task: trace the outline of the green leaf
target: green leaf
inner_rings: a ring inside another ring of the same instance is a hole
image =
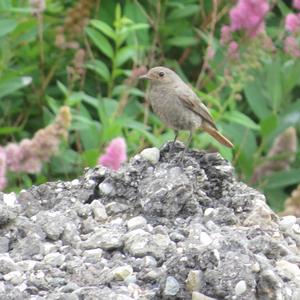
[[[0,135],[7,135],[21,131],[21,128],[17,127],[0,127]]]
[[[262,136],[267,136],[275,130],[277,126],[278,122],[278,118],[277,116],[272,114],[264,119],[260,122],[260,129]]]
[[[94,167],[97,163],[98,158],[100,153],[98,148],[94,149],[90,149],[85,151],[81,154],[81,156],[83,160],[85,165],[89,167]]]
[[[60,107],[60,103],[55,99],[47,95],[46,96],[46,100],[48,105],[54,113],[57,113]]]
[[[111,59],[113,58],[114,52],[112,47],[106,37],[99,32],[92,28],[88,27],[86,27],[85,30],[90,39],[91,39],[97,48],[104,54]]]
[[[59,89],[64,95],[66,97],[68,96],[69,92],[67,88],[62,82],[58,81],[57,80],[57,85]]]
[[[270,115],[271,111],[268,107],[268,100],[262,93],[263,88],[262,83],[261,81],[257,80],[249,82],[246,86],[244,90],[248,104],[249,104],[252,110],[259,119],[263,119]]]
[[[91,20],[90,23],[92,26],[99,30],[104,34],[110,38],[114,40],[116,39],[116,34],[113,29],[113,28],[108,25],[108,24],[102,21],[98,20]]]
[[[0,98],[1,98],[7,95],[11,94],[16,91],[28,85],[32,82],[32,78],[30,77],[19,77],[15,78],[6,80],[0,81]]]
[[[267,188],[274,188],[285,187],[290,185],[297,184],[300,182],[300,169],[291,169],[291,170],[276,172],[269,176],[264,178],[267,180]]]
[[[279,8],[282,15],[286,15],[291,12],[291,9],[283,2],[285,1],[279,0],[277,2],[278,9]]]
[[[299,61],[292,60],[288,60],[290,61],[285,62],[282,67],[282,75],[283,73],[282,80],[283,87],[284,93],[284,95],[288,95],[294,87],[300,83],[300,65]]]
[[[96,72],[105,82],[109,82],[110,78],[110,72],[108,68],[105,63],[101,62],[103,61],[97,60],[96,59],[91,61],[86,64],[87,68]]]
[[[0,21],[0,37],[2,37],[13,31],[16,28],[17,24],[15,20],[11,19],[3,19],[1,20]]]
[[[240,112],[236,111],[229,111],[231,112],[226,112],[223,114],[223,118],[231,122],[237,123],[251,129],[255,130],[259,130],[260,128],[254,121],[244,114]]]
[[[175,46],[184,48],[189,46],[193,46],[197,44],[198,42],[196,38],[191,36],[177,36],[172,38],[171,37],[168,41],[167,39],[167,44],[172,45],[170,46]]]
[[[281,62],[279,59],[275,59],[277,60],[271,62],[267,67],[267,74],[266,83],[267,91],[268,95],[270,95],[273,112],[277,112],[283,99],[282,94],[282,88],[281,67]]]
[[[118,51],[116,55],[116,59],[115,61],[116,67],[120,67],[122,65],[131,58],[132,59],[134,57],[135,53],[134,49],[133,49],[130,47],[124,47]]]
[[[185,18],[196,14],[199,12],[199,6],[196,4],[192,4],[190,5],[186,5],[182,7],[173,9],[167,17],[168,20],[173,20],[181,18]]]

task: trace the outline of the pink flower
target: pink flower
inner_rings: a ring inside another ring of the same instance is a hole
[[[290,32],[295,32],[299,30],[300,28],[300,16],[292,13],[290,13],[286,16],[285,23],[285,29]]]
[[[230,27],[231,26],[225,25],[223,27],[222,25],[221,32],[221,40],[220,40],[223,45],[226,44],[228,44],[232,39],[232,33]]]
[[[120,168],[122,163],[126,161],[127,157],[126,152],[126,144],[124,139],[120,137],[121,138],[116,138],[112,140],[106,149],[106,150],[105,154],[100,157],[97,163],[102,165],[116,171]]]
[[[21,167],[20,165],[21,161],[23,158],[23,153],[22,149],[19,144],[11,143],[5,147],[5,148],[7,160],[7,168],[12,171],[16,172],[20,171]]]
[[[230,42],[230,43],[228,47],[228,56],[232,59],[239,59],[239,46],[237,42],[234,41]]]
[[[2,147],[0,147],[0,190],[3,190],[5,188],[6,184],[6,153],[4,148]]]
[[[300,10],[300,0],[293,0],[293,7]]]
[[[231,26],[231,31],[235,31],[243,29],[251,36],[253,37],[260,33],[264,30],[264,18],[266,14],[269,10],[269,3],[265,0],[239,0],[236,6],[230,10]]]
[[[294,57],[300,58],[300,48],[295,37],[291,36],[287,36],[284,42],[284,51],[288,54]]]

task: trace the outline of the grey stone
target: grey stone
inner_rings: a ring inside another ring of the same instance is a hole
[[[154,257],[159,259],[165,257],[165,252],[169,246],[171,242],[168,236],[160,234],[153,235],[141,229],[137,229],[132,231],[131,231],[125,235],[125,249],[134,256],[138,257],[142,257],[148,255],[154,256]]]
[[[11,257],[7,254],[0,254],[0,273],[5,274],[9,273],[13,271],[17,271],[18,270],[18,266],[17,265]]]
[[[289,215],[291,216],[286,216],[282,217],[282,218],[279,222],[280,229],[284,231],[291,227],[295,224],[297,220],[295,216],[293,216]]]
[[[93,215],[95,219],[96,220],[102,222],[106,221],[108,217],[106,211],[105,206],[98,200],[94,200],[91,204]]]
[[[133,268],[129,265],[123,265],[125,266],[120,266],[113,269],[113,275],[116,280],[124,281],[125,280],[130,276],[131,276],[133,272]]]
[[[175,277],[172,276],[168,276],[166,279],[166,281],[164,291],[164,295],[169,296],[174,296],[179,292],[180,286],[178,282]]]
[[[0,253],[4,253],[8,252],[9,248],[9,242],[10,242],[9,238],[5,237],[0,237]]]
[[[47,254],[44,258],[44,263],[53,267],[59,267],[63,264],[65,260],[65,256],[64,255],[57,252],[53,253],[51,253]]]
[[[199,270],[191,270],[188,275],[188,276],[186,280],[186,285],[187,289],[191,292],[196,291],[200,291],[201,285],[201,276],[202,272]]]
[[[112,228],[99,228],[95,233],[91,234],[89,238],[86,241],[82,242],[82,247],[85,249],[91,249],[100,248],[104,250],[111,250],[116,249],[122,246],[123,244],[123,240],[122,236],[123,230],[122,228],[114,227]]]
[[[103,254],[103,250],[101,249],[91,249],[89,250],[85,250],[82,255],[85,257],[86,261],[90,263],[95,263],[99,262]]]
[[[10,207],[5,204],[1,204],[0,202],[0,227],[8,224],[12,221],[17,217],[17,213],[14,209]]]
[[[78,248],[81,241],[77,227],[74,223],[69,222],[65,224],[63,233],[61,238],[64,243],[67,244],[71,245],[75,248]]]
[[[139,299],[143,300],[154,299],[221,299],[244,300],[287,299],[298,300],[300,293],[299,267],[300,221],[292,217],[280,218],[267,207],[264,195],[235,179],[232,166],[218,154],[188,149],[182,164],[178,164],[184,145],[177,141],[172,148],[170,143],[161,148],[159,160],[154,165],[140,155],[134,157],[117,172],[99,167],[87,170],[83,176],[70,182],[51,182],[22,191],[17,197],[0,194],[0,202],[4,219],[0,231],[0,268],[0,299],[33,299],[38,300],[71,299]]]

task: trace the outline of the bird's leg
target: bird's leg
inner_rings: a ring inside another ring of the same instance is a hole
[[[173,151],[175,144],[176,141],[178,136],[179,132],[178,130],[174,130],[175,136],[171,146],[170,151],[171,153]]]
[[[180,159],[179,161],[182,162],[185,154],[187,150],[188,149],[192,139],[194,132],[192,129],[189,134],[188,140],[184,150],[183,150],[181,154]]]

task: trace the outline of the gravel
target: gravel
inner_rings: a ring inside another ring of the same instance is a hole
[[[0,299],[63,299],[67,300],[92,299],[124,300],[141,299],[203,299],[261,300],[274,299],[295,300],[300,299],[300,220],[292,216],[280,218],[266,205],[265,196],[236,179],[233,167],[218,154],[188,150],[182,163],[178,162],[184,146],[178,141],[172,149],[171,143],[164,145],[160,151],[155,148],[146,149],[134,157],[116,173],[101,167],[88,169],[82,177],[69,182],[51,182],[22,191],[17,195],[13,193],[0,195]]]

